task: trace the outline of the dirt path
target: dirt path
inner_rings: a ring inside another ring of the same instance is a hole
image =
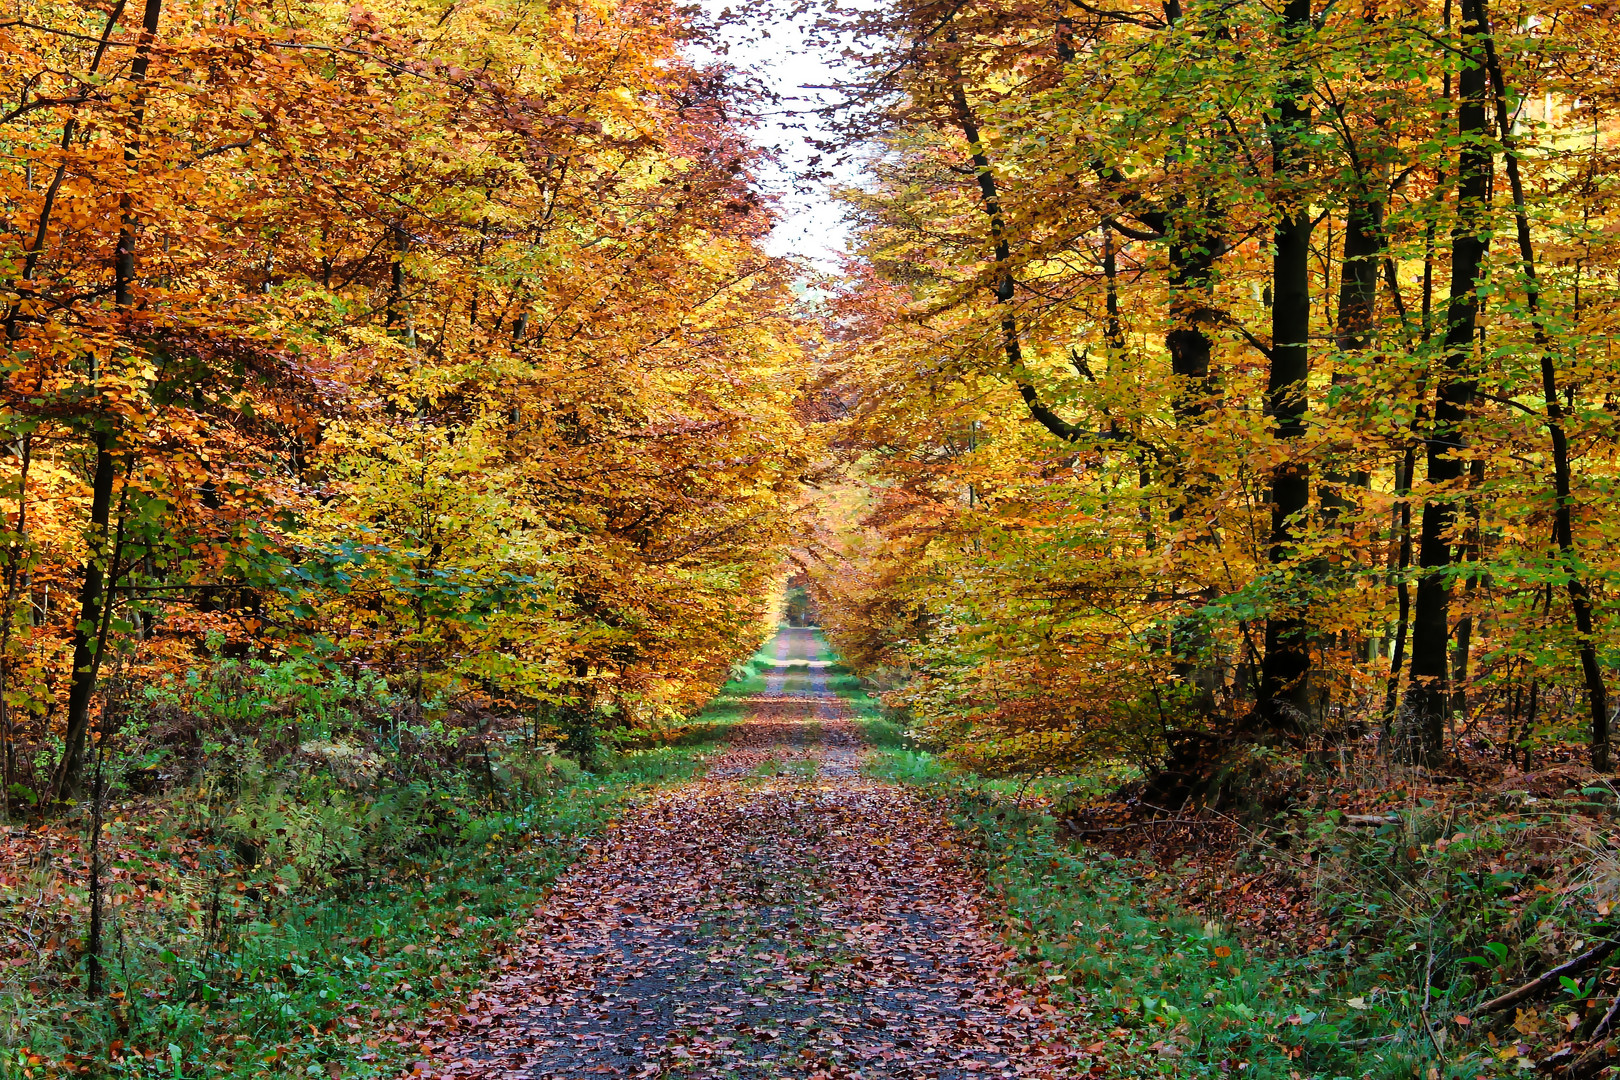
[[[1085,1071],[1049,1008],[1028,1001],[1002,977],[1000,948],[978,911],[982,900],[950,826],[909,792],[859,776],[860,731],[841,701],[827,690],[820,637],[809,630],[783,630],[776,643],[777,668],[726,752],[701,779],[639,806],[566,875],[532,922],[517,961],[473,1000],[420,1070],[442,1078],[635,1076],[864,1077],[1060,1076]]]

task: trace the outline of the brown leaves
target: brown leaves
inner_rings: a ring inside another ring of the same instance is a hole
[[[1006,980],[1006,955],[979,912],[983,901],[949,824],[909,792],[860,779],[855,768],[859,732],[815,671],[777,675],[706,778],[656,799],[626,818],[563,880],[527,930],[519,961],[466,1007],[468,1014],[507,1016],[476,1039],[440,1042],[428,1075],[445,1078],[501,1077],[521,1074],[760,1075],[785,1069],[809,1076],[900,1076],[922,1069],[942,1075],[1067,1075],[1082,1067],[1060,1014]]]

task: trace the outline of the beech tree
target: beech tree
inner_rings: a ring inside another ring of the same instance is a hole
[[[67,798],[80,788],[85,742],[113,655],[128,677],[181,670],[211,650],[376,671],[422,704],[474,695],[523,711],[568,704],[627,723],[654,723],[700,704],[757,631],[810,445],[794,412],[803,326],[793,317],[788,268],[760,250],[769,214],[750,182],[754,162],[727,71],[696,68],[681,55],[686,23],[656,1],[541,8],[516,0],[345,8],[147,0],[101,11],[66,3],[26,3],[0,25],[0,82],[11,97],[0,118],[11,153],[1,175],[7,284],[5,609],[0,621],[0,707],[6,786]],[[30,765],[54,744],[49,777]]]
[[[970,758],[1011,762],[1126,753],[1192,777],[1244,739],[1340,739],[1370,724],[1388,753],[1439,765],[1466,716],[1492,696],[1563,684],[1583,695],[1594,764],[1607,768],[1606,679],[1615,669],[1602,493],[1608,482],[1601,304],[1612,279],[1596,232],[1608,211],[1608,99],[1591,91],[1614,57],[1613,29],[1587,8],[1533,7],[1496,27],[1477,0],[1319,10],[1295,0],[1282,6],[1126,3],[1064,7],[997,3],[828,12],[827,25],[866,43],[848,110],[852,130],[886,143],[874,185],[848,195],[866,273],[830,310],[840,365],[824,381],[848,410],[837,437],[876,501],[866,525],[841,532],[833,521],[817,585],[837,643],[865,666],[909,673],[894,695]]]

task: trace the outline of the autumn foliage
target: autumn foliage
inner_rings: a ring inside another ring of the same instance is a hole
[[[178,675],[213,655],[306,660],[312,672],[381,675],[423,715],[470,698],[528,716],[587,711],[610,723],[650,724],[692,708],[756,642],[807,443],[793,412],[799,343],[783,266],[760,251],[768,214],[748,185],[753,162],[724,70],[697,69],[682,50],[685,22],[662,2],[294,4],[118,2],[13,4],[0,24],[4,314],[4,605],[0,615],[0,728],[10,800],[64,798],[81,787],[87,742],[112,693]]]
[[[843,411],[839,437],[868,492],[863,524],[845,529],[829,514],[819,586],[834,642],[968,759],[1017,766],[1101,757],[1171,767],[1251,739],[1372,740],[1397,757],[1437,765],[1466,737],[1515,756],[1543,737],[1575,733],[1605,769],[1617,645],[1614,492],[1615,20],[1607,6],[1559,2],[1239,3],[915,3],[830,13],[826,26],[859,41],[845,119],[883,138],[871,184],[848,193],[861,255],[832,315],[841,358],[824,383]]]

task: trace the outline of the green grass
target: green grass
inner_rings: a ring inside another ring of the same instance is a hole
[[[1017,965],[1028,982],[1048,982],[1054,993],[1110,1037],[1121,1075],[1215,1077],[1239,1072],[1248,1077],[1282,1080],[1292,1077],[1410,1077],[1425,1048],[1413,1045],[1409,1004],[1376,995],[1377,977],[1362,972],[1363,983],[1340,984],[1345,955],[1271,958],[1246,950],[1239,939],[1147,894],[1140,883],[1151,868],[1059,841],[1051,816],[1018,808],[1005,795],[961,777],[938,777],[930,782],[948,802],[1002,906],[1002,930],[1019,957]],[[1346,1042],[1390,1037],[1366,1049],[1345,1047]],[[1475,1074],[1458,1066],[1439,1075],[1453,1077]]]
[[[943,802],[966,839],[998,904],[999,927],[1016,955],[1015,968],[1029,985],[1045,985],[1055,999],[1088,1020],[1109,1047],[1107,1055],[1119,1076],[1250,1077],[1259,1080],[1288,1080],[1293,1077],[1412,1077],[1414,1067],[1433,1060],[1432,1048],[1419,1041],[1415,1001],[1386,995],[1375,970],[1347,968],[1348,954],[1272,958],[1247,950],[1238,938],[1149,894],[1140,883],[1153,868],[1059,841],[1052,816],[1015,803],[1010,782],[951,772],[927,752],[896,750],[871,755],[870,768],[879,777],[919,786]],[[1456,1078],[1480,1075],[1478,1061],[1446,1065],[1437,1076]]]

